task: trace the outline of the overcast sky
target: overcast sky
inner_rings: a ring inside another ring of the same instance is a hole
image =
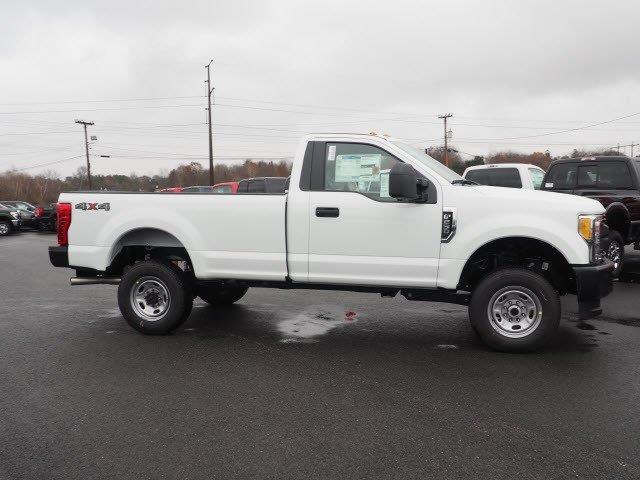
[[[453,144],[461,151],[481,155],[505,149],[527,152],[548,149],[555,155],[585,148],[640,142],[640,3],[636,0],[602,2],[590,1],[360,1],[158,1],[26,0],[0,2],[0,171],[12,167],[36,173],[51,169],[64,176],[84,164],[83,134],[75,119],[93,121],[92,166],[94,173],[156,173],[189,161],[208,162],[205,102],[205,64],[213,58],[214,108],[214,154],[217,162],[245,158],[279,158],[292,156],[300,134],[311,132],[384,132],[423,147],[442,143],[442,124],[436,115],[452,111]],[[617,121],[563,133],[554,133],[622,117]]]

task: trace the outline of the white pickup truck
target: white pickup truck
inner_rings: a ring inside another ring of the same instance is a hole
[[[484,185],[535,190],[541,189],[542,182],[545,174],[544,170],[534,165],[529,164],[525,164],[505,163],[507,164],[489,164],[473,166],[466,168],[462,176],[466,179],[473,181],[479,184]]]
[[[533,350],[551,340],[561,319],[560,295],[577,294],[581,319],[600,314],[600,299],[612,291],[611,263],[601,258],[599,245],[602,205],[594,200],[552,193],[481,186],[466,180],[417,149],[393,139],[375,135],[319,134],[305,137],[297,151],[287,192],[274,194],[156,193],[86,191],[60,194],[58,209],[58,245],[48,248],[52,265],[77,270],[71,284],[117,284],[119,308],[129,325],[146,334],[166,334],[180,325],[189,316],[195,296],[213,305],[228,305],[240,299],[250,286],[286,289],[329,289],[376,293],[391,297],[399,293],[408,299],[468,304],[471,325],[488,346],[505,351]]]

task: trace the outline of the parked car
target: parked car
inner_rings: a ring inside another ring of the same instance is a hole
[[[38,224],[35,214],[36,207],[31,204],[27,202],[22,201],[6,200],[0,200],[0,204],[1,203],[13,209],[18,211],[22,227],[33,228],[37,228]]]
[[[621,273],[625,262],[625,245],[634,244],[636,249],[640,249],[640,159],[623,156],[598,156],[591,157],[557,160],[552,163],[543,181],[543,190],[578,195],[598,200],[606,209],[605,222],[609,229],[607,237],[603,239],[603,246],[609,259],[613,261],[615,267],[614,272],[615,277]]]
[[[237,193],[284,193],[287,185],[287,177],[254,177],[256,178],[243,179],[238,182]]]
[[[34,212],[37,222],[37,228],[42,231],[57,231],[57,204],[53,203],[55,204],[50,204],[36,207],[35,212]]]
[[[171,188],[167,188],[159,190],[159,192],[164,193],[179,193],[183,191],[183,187],[169,187]]]
[[[212,191],[215,193],[236,193],[238,189],[239,182],[225,182],[219,183],[214,185]]]
[[[600,315],[600,299],[612,292],[612,262],[601,259],[599,237],[604,206],[591,199],[542,192],[480,186],[461,177],[425,153],[398,140],[373,135],[327,134],[306,136],[298,148],[289,189],[285,192],[287,179],[278,179],[278,193],[223,195],[162,195],[108,192],[61,193],[58,206],[58,245],[48,248],[51,264],[77,270],[71,284],[117,284],[120,312],[132,327],[146,334],[166,334],[181,325],[190,314],[195,295],[214,306],[233,304],[251,287],[290,289],[327,289],[377,293],[390,298],[399,293],[409,300],[437,301],[467,305],[472,326],[486,344],[498,350],[519,351],[540,348],[555,336],[561,317],[560,295],[576,294],[581,320]]]
[[[19,216],[19,212],[13,207],[8,206],[0,203],[0,236],[5,236],[15,231],[19,230],[21,226],[21,222]]]
[[[504,164],[491,164],[468,167],[463,174],[464,178],[475,182],[482,185],[529,189],[539,190],[541,187],[545,171],[539,167],[529,164],[506,163]]]

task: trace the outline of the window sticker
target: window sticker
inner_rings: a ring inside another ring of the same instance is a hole
[[[390,198],[389,191],[389,177],[390,169],[380,170],[380,192],[379,194],[381,198]]]
[[[336,145],[329,145],[328,154],[328,161],[335,161],[336,155]]]
[[[349,154],[347,155],[338,155],[336,159],[335,168],[335,182],[357,182],[358,184],[375,181],[379,181],[380,175],[380,167],[382,158],[382,154],[367,154],[357,155]]]

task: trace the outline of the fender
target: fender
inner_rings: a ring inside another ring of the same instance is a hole
[[[606,207],[605,217],[607,226],[611,229],[617,231],[624,237],[628,236],[631,223],[631,219],[630,214],[626,206],[620,202],[614,202]]]

